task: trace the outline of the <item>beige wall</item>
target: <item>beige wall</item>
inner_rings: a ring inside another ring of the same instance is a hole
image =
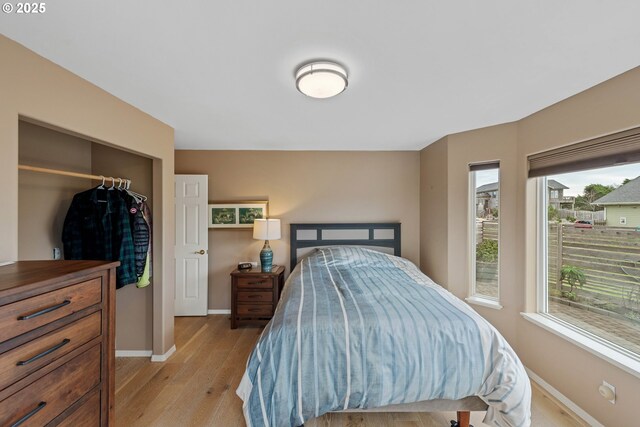
[[[87,179],[19,171],[18,260],[53,259],[53,248],[62,248],[61,236],[64,219],[74,194],[90,187],[91,181]],[[19,124],[19,160],[21,164],[82,172],[91,174],[91,142],[22,121]]]
[[[2,62],[0,78],[0,189],[4,202],[0,213],[0,260],[14,260],[18,258],[18,142],[19,118],[23,117],[55,129],[63,129],[69,133],[146,156],[154,159],[154,217],[155,251],[154,314],[153,350],[155,354],[164,354],[173,344],[174,265],[173,261],[174,235],[173,129],[95,86],[5,37],[0,35],[0,55]]]
[[[263,151],[176,151],[176,174],[209,174],[209,200],[269,200],[269,213],[271,217],[282,219],[283,233],[281,240],[271,242],[276,264],[289,265],[289,222],[402,222],[402,254],[416,264],[420,262],[419,232],[419,192],[420,152],[321,152]],[[209,309],[225,309],[230,307],[229,273],[242,260],[257,260],[263,242],[253,240],[250,230],[209,230]]]
[[[502,311],[477,306],[473,307],[495,325],[511,343],[526,366],[605,425],[616,425],[626,419],[634,419],[640,395],[640,379],[523,319],[518,312],[535,310],[536,252],[535,181],[527,179],[527,155],[583,140],[615,132],[640,125],[640,67],[624,74],[517,122],[448,136],[448,150],[432,144],[421,152],[422,159],[432,165],[447,164],[446,213],[440,212],[433,227],[444,227],[448,230],[447,279],[443,284],[460,297],[466,296],[469,278],[468,259],[468,239],[466,213],[468,205],[468,163],[500,159],[501,201],[501,241],[500,262]],[[444,276],[429,258],[443,246],[439,241],[423,234],[422,249],[424,270],[428,275],[432,271]],[[599,396],[597,388],[604,379],[616,386],[618,400],[613,406]],[[438,186],[441,178],[422,174],[422,197],[431,185]],[[421,223],[425,223],[430,213],[422,204]]]
[[[420,153],[420,210],[421,214],[420,229],[420,266],[435,282],[443,284],[448,283],[448,209],[447,205],[448,199],[448,138],[446,137],[434,143]]]

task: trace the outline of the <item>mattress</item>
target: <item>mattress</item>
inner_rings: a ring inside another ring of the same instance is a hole
[[[247,367],[237,393],[243,401],[243,412],[248,426],[300,426],[307,420],[332,411],[375,408],[433,400],[456,400],[476,395],[489,405],[484,423],[497,426],[530,426],[531,385],[523,366],[509,345],[496,329],[466,304],[421,273],[417,267],[405,259],[359,247],[338,246],[319,249],[302,260],[288,278],[273,318],[265,328],[247,362]]]

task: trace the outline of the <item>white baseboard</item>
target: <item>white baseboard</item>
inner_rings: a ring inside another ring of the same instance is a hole
[[[598,421],[564,395],[529,369],[525,367],[525,369],[529,377],[547,392],[555,398],[591,426],[596,427],[606,427]]]
[[[207,312],[208,314],[221,315],[231,314],[231,310],[229,309],[209,309]]]
[[[117,358],[118,357],[151,357],[152,355],[152,351],[150,350],[116,350],[115,354]]]
[[[176,351],[176,347],[174,344],[165,354],[157,355],[151,355],[151,362],[164,362],[169,359],[169,357]]]

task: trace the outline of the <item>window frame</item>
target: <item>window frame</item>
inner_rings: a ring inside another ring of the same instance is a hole
[[[501,256],[502,252],[500,247],[501,233],[500,209],[501,201],[501,169],[499,160],[487,163],[470,163],[468,166],[468,204],[467,215],[468,247],[468,288],[466,301],[470,303],[493,309],[502,309],[501,300]],[[498,187],[496,193],[499,211],[497,232],[498,236],[498,262],[497,297],[493,297],[476,292],[476,218],[477,204],[476,181],[476,170],[471,169],[475,166],[494,163],[498,166],[496,168],[498,175]]]
[[[546,176],[536,177],[536,224],[537,228],[536,237],[536,274],[537,278],[535,282],[536,290],[536,305],[534,313],[520,313],[525,319],[551,332],[599,357],[640,378],[640,355],[629,350],[578,326],[559,318],[548,312],[548,209],[547,188],[548,182]]]

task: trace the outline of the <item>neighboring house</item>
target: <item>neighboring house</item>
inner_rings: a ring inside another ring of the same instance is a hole
[[[480,186],[476,190],[476,216],[480,218],[485,218],[491,214],[491,210],[497,208],[499,204],[498,183],[494,182]]]
[[[557,209],[567,209],[574,210],[575,204],[575,196],[564,196],[563,191],[570,188],[557,181],[552,179],[547,179],[548,189],[548,200],[549,205]]]
[[[639,176],[592,203],[605,207],[605,220],[607,226],[626,227],[640,227],[640,177]]]
[[[485,217],[489,215],[494,208],[498,208],[499,204],[498,183],[494,182],[480,186],[476,190],[476,198],[477,204],[476,208],[478,217]],[[555,180],[547,179],[548,189],[549,205],[557,209],[569,209],[573,210],[575,201],[575,197],[571,196],[563,196],[563,190],[570,188]]]

